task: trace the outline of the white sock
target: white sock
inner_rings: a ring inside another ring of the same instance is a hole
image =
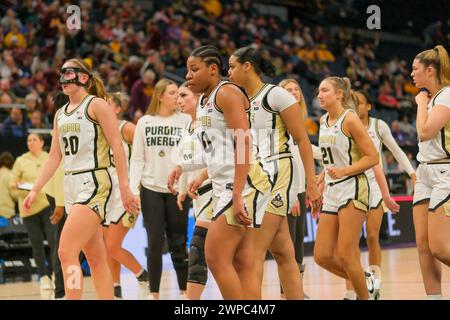
[[[427,295],[427,299],[430,300],[441,300],[443,299],[442,294],[438,294],[436,295]]]
[[[346,299],[352,300],[356,300],[357,298],[356,292],[352,290],[347,290],[345,296]]]
[[[144,271],[143,267],[139,272],[135,274],[136,278],[138,278],[141,274],[142,276],[142,274]]]
[[[119,287],[120,285],[120,283],[113,283],[113,287]]]

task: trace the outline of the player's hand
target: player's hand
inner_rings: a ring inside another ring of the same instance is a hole
[[[293,205],[291,212],[291,215],[294,216],[300,216],[300,204],[298,200],[296,200]]]
[[[429,94],[427,91],[423,90],[422,92],[422,90],[415,96],[415,100],[418,106],[427,106],[430,100]]]
[[[322,196],[316,184],[310,184],[312,185],[307,185],[307,188],[306,193],[308,206],[311,208],[311,215],[314,217],[319,215],[321,209],[322,203]]]
[[[63,218],[64,214],[64,207],[62,207],[56,206],[54,210],[52,215],[50,217],[50,221],[52,225],[58,224],[61,219]]]
[[[387,197],[383,197],[383,200],[386,206],[392,213],[396,213],[399,212],[400,208],[400,207],[396,201],[391,197],[389,196],[385,196]]]
[[[253,220],[249,215],[246,208],[242,195],[233,195],[233,202],[232,206],[233,210],[233,214],[236,220],[245,226],[249,226],[252,224]]]
[[[26,197],[23,203],[23,208],[25,211],[25,212],[29,213],[32,205],[33,205],[34,202],[36,197],[36,192],[32,190],[31,190]]]
[[[176,182],[177,184],[182,173],[182,167],[179,165],[177,165],[170,173],[168,177],[167,185],[169,190],[173,195],[177,195],[179,193],[174,189],[174,185]]]
[[[191,198],[192,199],[197,199],[196,190],[202,185],[205,180],[201,174],[188,184],[188,194]]]
[[[177,199],[177,204],[181,212],[182,210],[183,212],[183,207],[182,203],[185,199],[186,198],[186,194],[178,194]]]
[[[345,171],[341,168],[332,167],[327,169],[327,174],[334,180],[336,180],[344,177],[345,176],[344,172]]]
[[[130,188],[127,187],[126,189],[121,189],[121,197],[125,210],[134,215],[138,215],[140,211],[141,207],[140,206],[140,200],[139,196],[135,195],[131,192]]]

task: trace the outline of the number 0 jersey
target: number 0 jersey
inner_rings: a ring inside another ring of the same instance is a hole
[[[340,115],[333,125],[329,126],[328,123],[328,113],[321,118],[319,137],[319,144],[322,154],[322,159],[325,170],[332,167],[341,168],[346,167],[361,159],[361,155],[354,142],[353,138],[349,137],[343,132],[342,127],[343,122],[346,116],[350,112],[354,111],[347,109]],[[344,177],[338,180],[334,180],[327,174],[325,174],[325,184],[334,183],[345,179],[348,177]]]
[[[110,166],[109,145],[98,122],[90,118],[88,114],[88,107],[95,96],[88,94],[74,110],[69,113],[67,111],[68,103],[57,112],[57,121],[59,136],[59,142],[64,163],[64,172],[70,172],[86,171],[100,168],[106,168]]]
[[[225,84],[232,84],[227,81],[222,81],[213,90],[207,100],[202,105],[203,95],[201,96],[197,105],[197,118],[199,122],[199,126],[195,130],[203,146],[205,161],[207,165],[208,173],[213,185],[213,193],[219,197],[226,189],[232,190],[234,181],[235,167],[235,160],[234,139],[232,130],[228,128],[223,112],[216,106],[216,95],[220,87]],[[256,147],[253,143],[248,177],[244,193],[249,190],[249,185],[262,192],[260,182],[266,178],[268,181],[268,174],[263,171],[263,164],[256,159]],[[238,152],[237,158],[244,160],[244,152]],[[237,132],[237,141],[244,141],[242,135]]]

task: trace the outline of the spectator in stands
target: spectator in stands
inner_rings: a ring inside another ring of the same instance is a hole
[[[144,73],[141,79],[137,80],[133,86],[131,90],[130,105],[130,112],[135,113],[138,109],[143,113],[145,113],[150,102],[153,93],[156,74],[150,69],[147,69]]]
[[[139,80],[141,64],[139,57],[135,56],[131,56],[128,62],[124,67],[121,73],[122,81],[125,85],[127,90],[127,92],[131,92],[133,86],[136,81]]]
[[[2,18],[0,22],[4,29],[10,28],[11,24],[15,26],[19,29],[23,28],[22,27],[22,24],[20,20],[16,18],[16,14],[14,10],[15,9],[9,8],[6,13],[6,15]]]
[[[401,130],[399,122],[396,120],[392,122],[391,127],[391,131],[394,138],[400,146],[409,144],[408,143],[408,138],[406,133]]]
[[[38,106],[38,98],[35,94],[31,93],[30,93],[26,95],[24,103],[25,103],[27,114],[30,119],[31,117],[32,112],[39,109]]]
[[[416,128],[411,122],[408,116],[406,115],[404,115],[400,123],[399,124],[399,129],[407,135],[407,139],[410,144],[413,144],[417,139],[417,133]]]
[[[45,123],[41,112],[40,110],[34,110],[31,114],[31,118],[30,116],[31,122],[31,128],[36,129],[43,129],[48,128],[48,124]]]
[[[7,79],[5,78],[0,80],[0,103],[3,104],[10,104],[15,102],[16,98],[15,96],[10,89],[10,81]]]
[[[15,215],[15,205],[17,194],[9,187],[9,183],[11,176],[11,170],[13,166],[14,159],[11,153],[7,152],[2,152],[0,155],[0,188],[3,192],[0,192],[0,217],[4,217],[9,219]]]
[[[17,97],[20,102],[24,100],[27,95],[31,92],[30,85],[30,74],[26,73],[24,73],[18,80],[16,84],[14,84],[11,88],[11,92]]]
[[[11,30],[7,33],[4,39],[4,44],[6,48],[11,48],[15,46],[19,47],[20,48],[26,48],[27,44],[27,42],[25,37],[23,33],[21,33],[19,28],[13,22],[8,29]]]
[[[31,127],[31,123],[23,114],[21,109],[17,108],[12,108],[10,112],[10,116],[6,118],[3,124],[3,131],[2,135],[5,137],[26,137],[28,129]]]
[[[48,157],[48,153],[43,151],[44,141],[42,137],[36,134],[29,134],[27,140],[28,152],[17,158],[14,164],[10,180],[10,187],[18,192],[19,209],[20,215],[27,230],[33,250],[33,257],[36,263],[39,276],[40,276],[40,288],[43,290],[53,290],[53,284],[50,278],[52,271],[52,261],[54,246],[54,228],[50,222],[50,216],[51,212],[44,192],[37,193],[35,201],[27,213],[23,207],[23,202],[32,187],[24,185],[32,185],[36,180],[40,169]],[[46,239],[50,248],[50,255],[51,259],[46,265],[46,257],[45,252],[44,239]]]

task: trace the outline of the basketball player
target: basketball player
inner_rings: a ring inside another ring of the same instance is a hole
[[[320,82],[318,98],[321,105],[327,112],[320,120],[319,146],[322,152],[322,160],[325,171],[325,184],[323,204],[319,221],[314,251],[314,257],[316,262],[325,269],[343,278],[350,280],[357,294],[358,299],[365,300],[369,298],[369,290],[373,293],[373,276],[369,273],[367,284],[360,260],[359,243],[362,226],[369,208],[369,187],[368,180],[364,172],[378,163],[378,156],[376,150],[356,112],[357,104],[352,98],[350,82],[347,78],[329,77]]]
[[[197,106],[197,117],[202,125],[198,129],[202,143],[207,169],[202,172],[203,178],[210,177],[213,187],[212,205],[213,209],[213,217],[206,236],[205,251],[207,264],[213,274],[224,299],[257,299],[259,285],[253,270],[254,263],[253,230],[261,225],[264,209],[267,204],[271,186],[269,176],[264,170],[263,164],[256,160],[256,150],[253,148],[248,116],[249,100],[239,87],[221,79],[221,75],[225,73],[219,50],[215,47],[207,45],[193,51],[187,61],[187,73],[188,87],[195,93],[202,93]]]
[[[141,196],[143,220],[147,231],[148,243],[147,266],[148,268],[151,294],[148,299],[159,299],[160,285],[162,273],[162,258],[165,235],[167,236],[169,250],[176,273],[181,296],[185,294],[188,271],[187,234],[188,215],[190,204],[190,199],[185,200],[180,211],[177,202],[177,197],[171,193],[167,186],[167,177],[177,162],[178,146],[184,131],[191,120],[188,115],[178,112],[176,103],[178,91],[178,87],[173,81],[166,79],[161,79],[155,86],[151,102],[146,113],[137,123],[133,144],[133,150],[130,163],[130,183],[133,193]]]
[[[266,209],[262,226],[256,233],[255,247],[256,259],[256,272],[261,289],[266,253],[269,248],[276,261],[279,269],[280,281],[282,285],[287,299],[304,299],[299,267],[296,262],[293,244],[290,237],[288,223],[286,217],[295,199],[290,199],[290,190],[293,178],[293,161],[288,141],[291,134],[298,146],[305,168],[307,184],[307,196],[313,204],[313,211],[320,207],[320,193],[315,183],[315,171],[311,145],[304,126],[304,122],[299,104],[291,94],[281,87],[264,83],[261,78],[263,73],[269,76],[273,73],[273,66],[261,56],[259,52],[251,47],[243,47],[234,52],[229,59],[229,77],[231,81],[244,88],[250,98],[251,112],[250,124],[255,135],[260,157],[267,163],[269,167],[273,185],[269,203]],[[260,291],[257,298],[261,298]]]
[[[390,210],[395,213],[400,209],[397,203],[390,197],[388,185],[382,167],[366,170],[366,175],[369,181],[370,191],[370,211],[366,218],[366,229],[367,235],[366,239],[369,253],[369,263],[368,272],[372,272],[375,276],[374,289],[374,294],[376,299],[380,299],[381,277],[381,250],[379,242],[379,235],[383,214]],[[355,92],[359,105],[359,116],[364,125],[367,129],[370,137],[380,155],[381,155],[383,145],[386,145],[396,159],[405,170],[411,178],[414,186],[415,180],[415,171],[408,159],[406,155],[398,145],[393,137],[388,125],[382,120],[368,116],[372,106],[369,96],[366,92],[362,91]],[[351,283],[346,280],[347,290],[345,299],[356,299],[356,294],[351,287]],[[374,170],[381,170],[380,174]],[[378,173],[378,177],[374,176]]]
[[[38,179],[24,202],[24,208],[28,211],[36,195],[55,172],[62,158],[65,172],[64,183],[64,193],[65,205],[68,216],[61,235],[59,250],[59,254],[64,274],[66,299],[80,299],[82,295],[83,279],[79,261],[79,254],[82,249],[88,261],[96,290],[98,299],[113,299],[113,282],[108,268],[106,251],[103,240],[101,225],[106,219],[106,208],[111,192],[111,180],[107,169],[110,165],[109,148],[114,152],[122,200],[126,210],[135,214],[139,211],[139,199],[132,194],[128,184],[126,161],[114,113],[105,100],[106,96],[103,83],[83,60],[71,59],[66,61],[61,69],[60,82],[63,93],[69,97],[69,102],[56,113],[54,124],[54,133],[49,158],[43,167]]]
[[[417,170],[417,180],[414,193],[413,210],[415,231],[421,269],[426,293],[429,299],[442,299],[441,282],[441,267],[440,262],[450,266],[450,146],[450,60],[447,52],[444,47],[439,45],[432,49],[426,50],[418,54],[413,62],[411,75],[416,86],[423,89],[415,98],[418,106],[416,123],[419,142],[419,152],[416,159],[421,163]]]
[[[122,292],[120,282],[120,268],[122,264],[135,274],[139,287],[138,294],[138,298],[145,298],[149,295],[148,278],[147,272],[130,252],[122,247],[122,243],[129,230],[134,227],[137,217],[124,209],[120,196],[117,172],[114,161],[114,155],[110,149],[111,165],[108,170],[111,177],[112,185],[112,192],[110,200],[108,204],[108,213],[103,230],[104,238],[108,256],[108,262],[112,275],[114,287],[114,297],[117,299],[122,299]],[[122,140],[123,147],[126,157],[128,166],[131,155],[132,145],[135,129],[135,124],[124,120],[118,120],[122,111],[121,102],[121,96],[118,92],[110,95],[109,102],[117,117],[117,123]]]
[[[193,201],[195,224],[193,235],[190,245],[189,256],[189,267],[187,283],[186,298],[190,300],[199,300],[206,284],[208,275],[204,249],[207,232],[212,216],[212,208],[210,200],[212,196],[212,185],[209,178],[199,184],[199,188],[196,194],[189,194]],[[181,170],[185,172],[180,178],[178,175],[178,168],[175,168],[169,176],[168,183],[169,190],[176,192],[173,187],[175,180],[179,178],[179,186],[181,197],[188,193],[189,183],[196,183],[192,182],[206,165],[203,160],[203,148],[200,141],[195,134],[196,120],[196,107],[199,95],[192,92],[187,86],[187,81],[179,87],[177,104],[182,112],[190,115],[192,120],[180,144],[181,145],[182,159],[180,164]],[[193,167],[200,169],[195,171],[190,171]]]

